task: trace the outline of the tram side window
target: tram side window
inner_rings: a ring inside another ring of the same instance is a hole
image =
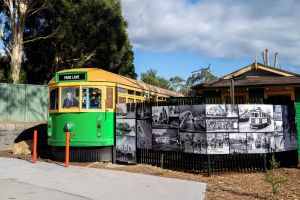
[[[126,97],[119,97],[118,103],[126,103]]]
[[[58,88],[57,88],[55,89],[54,89],[50,91],[50,108],[48,109],[53,110],[57,110],[58,108]]]
[[[101,97],[102,99],[101,90],[99,88],[95,88],[83,87],[82,92],[82,109],[101,109]]]
[[[79,88],[77,87],[66,87],[62,88],[62,96],[61,101],[62,108],[79,108],[78,97],[79,99]]]

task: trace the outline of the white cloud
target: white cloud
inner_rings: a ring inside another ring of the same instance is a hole
[[[266,48],[273,52],[279,52],[281,64],[299,66],[300,62],[300,25],[299,21],[300,17],[300,1],[294,0],[269,0],[243,1],[231,0],[223,1],[201,0],[195,3],[190,0],[122,0],[123,13],[129,24],[128,32],[131,40],[135,48],[159,51],[167,51],[178,50],[196,52],[202,55],[220,58],[247,58],[255,56],[261,56],[260,52]]]

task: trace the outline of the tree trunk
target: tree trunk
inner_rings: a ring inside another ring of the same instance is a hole
[[[11,54],[11,77],[14,84],[19,83],[20,78],[20,74],[22,61],[23,52],[22,51],[23,48],[21,47],[23,46],[22,43],[17,42],[15,43],[14,43]]]

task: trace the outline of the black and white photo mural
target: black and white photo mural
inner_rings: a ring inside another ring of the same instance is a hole
[[[178,129],[180,124],[179,115],[179,106],[169,106],[169,124],[170,128],[176,128]]]
[[[193,143],[194,153],[197,154],[207,154],[207,134],[205,133],[194,133],[193,138]]]
[[[116,106],[116,118],[135,118],[135,117],[136,109],[135,111],[136,104],[132,103],[118,103]]]
[[[238,119],[223,118],[221,119],[217,118],[219,119],[208,119],[206,120],[206,124],[207,132],[237,132],[239,131],[238,126]]]
[[[238,104],[239,112],[239,132],[270,132],[274,131],[273,107],[273,105],[257,104],[240,104],[239,106]]]
[[[136,161],[136,108],[136,104],[130,103],[121,103],[116,105],[116,123],[115,127],[116,137],[116,160],[120,162],[133,163],[137,162]]]
[[[152,129],[152,145],[153,149],[159,150],[170,151],[180,151],[180,138],[179,133],[177,129]]]
[[[129,162],[134,162],[136,148],[145,149],[152,149],[166,151],[178,151],[186,153],[203,154],[250,154],[288,151],[297,149],[297,133],[294,106],[282,105],[254,104],[242,104],[238,105],[224,104],[190,105],[153,106],[149,104],[138,103],[136,107],[131,104],[118,104],[116,116],[116,134],[117,160]]]
[[[237,118],[238,116],[238,107],[237,105],[227,104],[207,104],[206,107],[206,118]]]
[[[275,152],[285,151],[285,146],[284,146],[285,144],[283,135],[275,135],[274,138],[275,148]]]
[[[135,123],[136,125],[135,119],[122,119],[124,118],[118,119],[117,117],[116,122],[116,135],[120,135],[135,136],[136,132],[135,127]]]
[[[229,134],[227,133],[207,133],[207,141],[208,145],[207,150],[207,154],[229,154]]]
[[[152,107],[152,128],[156,128],[158,129],[165,128],[169,128],[169,110],[168,106],[154,106],[156,107]]]
[[[120,103],[116,105],[116,118],[126,118],[127,114],[127,110],[126,103]]]
[[[151,106],[150,104],[140,103],[138,105],[137,103],[136,114],[136,118],[139,119],[143,120],[147,119],[151,119]]]
[[[282,121],[282,105],[273,105],[273,116],[274,120],[281,121]]]
[[[247,133],[247,152],[250,153],[265,153],[269,152],[270,140],[270,135],[267,133]]]
[[[152,149],[152,132],[151,123],[150,119],[146,120],[137,120],[137,148],[150,149]]]
[[[193,133],[189,132],[180,132],[180,148],[183,152],[188,153],[193,153],[194,151],[193,142],[194,144],[193,137]]]
[[[179,120],[180,118],[180,129],[181,131],[196,132],[204,132],[206,131],[205,118],[205,105],[186,105],[182,106],[179,106],[180,115]]]
[[[229,133],[230,152],[231,154],[242,153],[247,153],[247,137],[246,133]]]
[[[283,128],[284,146],[285,150],[295,150],[298,148],[298,144],[297,141],[298,141],[295,117],[295,110],[293,105],[283,105],[282,108],[283,124]]]
[[[131,136],[118,136],[117,134],[116,139],[116,157],[118,161],[130,163],[135,163],[136,161],[136,141],[135,137]]]

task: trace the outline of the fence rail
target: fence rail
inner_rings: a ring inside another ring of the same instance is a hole
[[[46,121],[48,114],[47,108],[48,86],[44,85],[15,84],[0,83],[0,122],[31,122]]]

